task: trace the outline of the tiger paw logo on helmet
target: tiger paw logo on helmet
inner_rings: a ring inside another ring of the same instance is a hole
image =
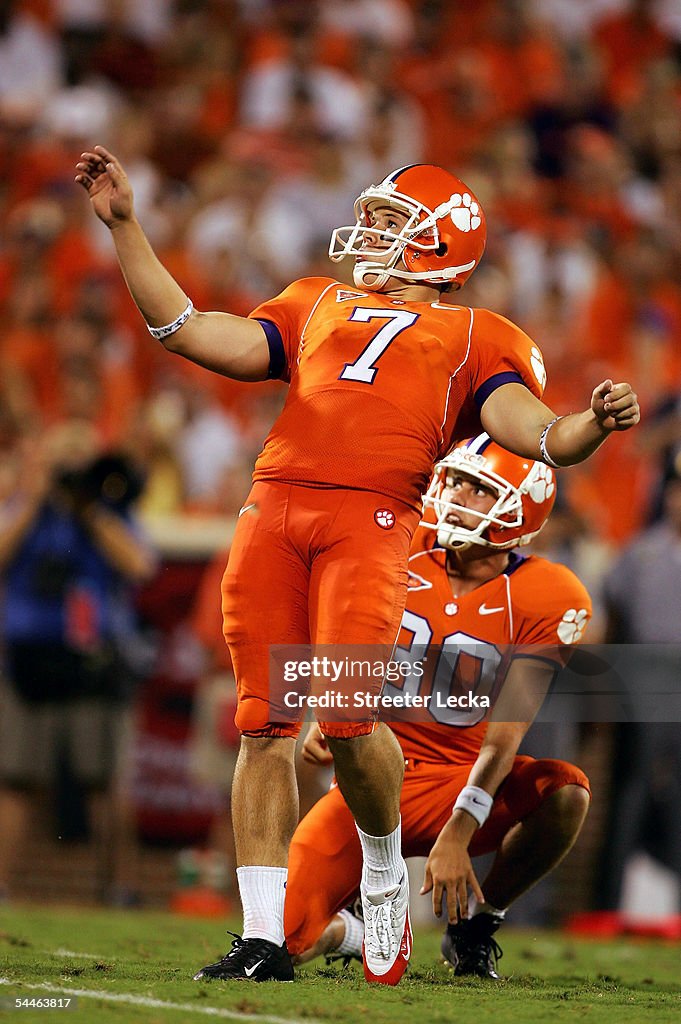
[[[457,228],[464,233],[479,228],[482,222],[479,205],[468,192],[462,194],[454,193],[450,198],[450,202],[453,208],[451,212],[451,217],[452,221]]]
[[[526,479],[524,487],[531,500],[538,504],[542,503],[552,496],[555,490],[554,474],[550,468],[543,463],[535,462],[531,470]]]
[[[572,644],[579,641],[585,629],[588,619],[588,613],[586,609],[576,609],[572,608],[567,610],[557,628],[557,633],[560,640],[563,644]]]
[[[393,528],[396,520],[395,515],[390,509],[384,508],[379,508],[374,513],[374,519],[377,525],[384,530],[388,530]]]
[[[486,226],[484,211],[473,190],[460,179],[437,165],[411,164],[393,171],[378,185],[371,185],[358,196],[355,205],[355,224],[338,227],[333,231],[329,248],[329,256],[335,263],[349,256],[354,257],[353,280],[356,287],[372,291],[383,288],[388,276],[417,283],[462,285],[479,264],[485,248]],[[404,222],[399,230],[381,232],[387,245],[381,248],[379,262],[375,250],[367,244],[367,231],[371,230],[375,208],[386,205],[400,212]]]

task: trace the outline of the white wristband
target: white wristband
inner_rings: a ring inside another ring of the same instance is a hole
[[[173,334],[184,324],[191,314],[194,308],[191,299],[187,299],[187,305],[182,313],[171,323],[167,325],[159,327],[153,327],[147,324],[147,328],[150,334],[157,340],[161,340]]]
[[[549,431],[562,416],[557,416],[544,427],[539,439],[539,448],[543,462],[553,468],[564,468],[554,460],[550,456],[547,451],[546,442]]]
[[[469,813],[477,822],[478,826],[482,826],[488,818],[494,802],[493,797],[483,789],[476,786],[465,786],[461,791],[455,802],[453,810],[462,809]]]

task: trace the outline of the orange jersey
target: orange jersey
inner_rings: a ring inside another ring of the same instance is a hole
[[[438,708],[435,694],[438,690],[445,695],[469,691],[495,699],[506,667],[503,648],[507,645],[536,645],[551,648],[554,659],[561,660],[557,648],[564,647],[566,660],[570,644],[578,641],[592,613],[589,594],[576,576],[564,566],[536,556],[524,556],[512,551],[506,571],[462,597],[454,598],[445,570],[446,550],[433,542],[434,533],[420,526],[415,536],[409,563],[409,590],[395,660],[407,659],[409,650],[418,661],[426,648],[438,648],[435,658],[428,657],[422,677],[408,680],[410,690],[433,695],[427,710],[419,710],[419,721],[390,722],[408,759],[457,763],[474,762],[486,731],[485,708]],[[401,693],[388,684],[383,693]]]
[[[376,491],[419,508],[435,461],[445,454],[455,441],[480,432],[479,410],[494,389],[508,382],[521,383],[541,398],[545,377],[541,352],[528,336],[509,321],[493,312],[433,302],[409,302],[351,288],[328,278],[311,278],[298,281],[250,314],[264,326],[271,352],[270,375],[291,382],[287,400],[255,465],[254,480],[270,480],[320,487],[341,487]]]

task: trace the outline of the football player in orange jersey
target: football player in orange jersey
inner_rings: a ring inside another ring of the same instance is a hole
[[[499,948],[493,936],[509,904],[556,865],[574,843],[589,805],[588,781],[579,768],[562,761],[517,756],[518,748],[569,646],[579,640],[592,612],[588,592],[569,569],[536,556],[522,557],[514,548],[530,542],[546,521],[556,496],[552,469],[509,453],[483,434],[457,448],[438,465],[426,498],[428,521],[417,530],[410,558],[410,583],[397,657],[423,659],[427,651],[432,670],[384,690],[386,694],[430,695],[429,708],[390,723],[405,756],[406,770],[401,799],[403,855],[428,855],[423,892],[433,890],[434,912],[446,909],[449,920],[441,948],[458,975],[473,974],[495,978]],[[320,954],[361,955],[363,925],[346,906],[358,892],[362,856],[350,811],[334,785],[300,823],[291,843],[285,915],[287,947],[302,963]],[[317,725],[307,735],[303,754],[310,763],[331,764],[331,753]],[[467,689],[466,674],[478,681],[474,695],[482,707],[446,708],[444,698]],[[493,865],[481,888],[471,863],[471,856],[497,850]],[[503,685],[488,724],[482,696],[497,694]],[[473,893],[473,915],[468,917],[468,885]]]
[[[485,247],[485,217],[473,191],[447,171],[427,164],[400,168],[357,198],[355,225],[333,232],[331,259],[354,258],[354,289],[330,278],[301,279],[245,318],[221,312],[199,312],[156,257],[135,216],[131,186],[117,158],[98,145],[78,161],[76,180],[87,191],[93,211],[110,229],[122,273],[152,335],[169,350],[226,376],[248,381],[282,378],[290,383],[287,401],[255,465],[254,482],[238,523],[222,587],[224,631],[235,669],[239,702],[236,719],[242,738],[232,797],[239,884],[244,910],[244,931],[224,958],[198,972],[197,977],[288,980],[294,975],[284,941],[283,912],[289,843],[298,817],[293,747],[301,722],[283,721],[270,700],[270,654],[284,645],[360,644],[391,651],[406,599],[409,544],[420,517],[421,497],[435,462],[458,440],[483,428],[508,449],[552,464],[569,465],[587,458],[612,431],[628,429],[640,419],[636,397],[627,383],[600,382],[584,412],[558,417],[541,400],[545,375],[540,349],[516,326],[493,312],[440,302],[442,291],[459,288],[478,265]],[[395,985],[403,971],[411,944],[406,873],[400,850],[399,796],[404,767],[396,737],[368,711],[354,721],[320,723],[334,756],[338,781],[352,811],[364,853],[362,887],[367,931],[385,920],[367,944],[366,979]]]

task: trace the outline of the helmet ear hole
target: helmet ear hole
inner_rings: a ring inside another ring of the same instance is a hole
[[[448,249],[447,245],[442,241],[438,246],[436,250],[436,256],[441,257],[446,256]]]

